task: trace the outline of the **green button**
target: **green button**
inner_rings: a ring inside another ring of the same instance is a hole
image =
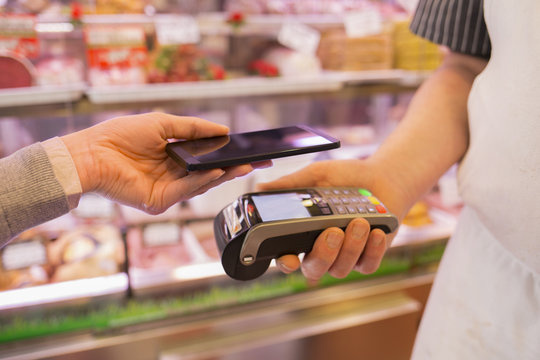
[[[358,191],[361,195],[366,196],[372,196],[372,193],[369,191],[365,189],[359,189]]]

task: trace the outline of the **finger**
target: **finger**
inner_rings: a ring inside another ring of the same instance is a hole
[[[167,202],[172,204],[190,198],[189,194],[195,193],[209,184],[215,182],[225,175],[225,171],[221,169],[214,169],[212,170],[208,170],[192,172],[185,176],[173,182],[166,190],[164,194],[164,198]]]
[[[365,248],[355,268],[360,272],[364,274],[370,274],[376,271],[380,265],[383,256],[386,250],[386,236],[383,231],[379,229],[374,229],[370,234]]]
[[[292,273],[293,272],[300,268],[301,264],[299,259],[298,256],[294,255],[285,255],[275,260],[276,261],[276,265],[280,271],[281,271],[286,274]]]
[[[357,218],[349,223],[346,229],[344,241],[340,251],[334,263],[328,272],[334,277],[339,278],[344,278],[353,270],[359,259],[365,247],[370,231],[370,225],[364,218]]]
[[[335,228],[329,228],[323,231],[316,241],[311,252],[307,254],[302,263],[301,269],[305,277],[309,280],[317,281],[330,269],[338,255],[342,244],[344,240],[344,233],[341,229],[333,227]]]
[[[179,116],[161,113],[153,113],[149,115],[156,119],[163,129],[164,131],[164,139],[192,139],[225,135],[229,133],[229,128],[223,125],[199,118],[195,117]]]
[[[273,164],[272,160],[267,160],[263,161],[260,161],[251,163],[251,166],[255,169],[263,169],[268,168],[273,166]]]
[[[186,198],[190,198],[195,196],[200,195],[212,188],[220,185],[228,181],[235,179],[235,178],[244,176],[250,173],[253,169],[252,165],[246,164],[248,165],[242,165],[226,168],[224,175],[202,186],[192,193],[189,193]]]

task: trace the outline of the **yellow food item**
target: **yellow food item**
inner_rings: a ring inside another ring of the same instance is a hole
[[[415,203],[403,220],[403,224],[410,226],[421,226],[429,224],[433,222],[429,215],[429,207],[425,202],[421,201],[416,203]]]

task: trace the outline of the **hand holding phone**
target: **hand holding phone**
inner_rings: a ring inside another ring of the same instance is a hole
[[[214,169],[266,160],[338,148],[340,144],[339,140],[307,126],[289,126],[253,132],[239,133],[216,137],[193,140],[182,140],[169,143],[166,147],[168,155],[189,171]]]

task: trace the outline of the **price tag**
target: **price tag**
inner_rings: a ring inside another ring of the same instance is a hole
[[[151,224],[144,227],[143,234],[143,241],[144,245],[149,247],[160,246],[173,245],[178,243],[181,239],[181,230],[179,225],[174,223],[161,223],[157,224]]]
[[[296,51],[311,55],[315,54],[319,45],[320,37],[319,31],[300,23],[295,23],[291,22],[283,25],[278,35],[278,42],[283,45]]]
[[[356,38],[379,34],[383,31],[383,21],[380,12],[374,8],[367,8],[361,11],[353,12],[349,13],[344,16],[344,24],[347,36],[350,38]]]
[[[159,20],[155,25],[156,29],[157,41],[161,45],[197,44],[196,43],[200,42],[201,37],[198,24],[195,18],[191,16],[175,16],[173,17]]]
[[[3,249],[1,258],[3,267],[5,271],[22,269],[30,267],[34,265],[43,265],[47,263],[47,253],[44,244],[39,241],[32,240],[8,245]]]

